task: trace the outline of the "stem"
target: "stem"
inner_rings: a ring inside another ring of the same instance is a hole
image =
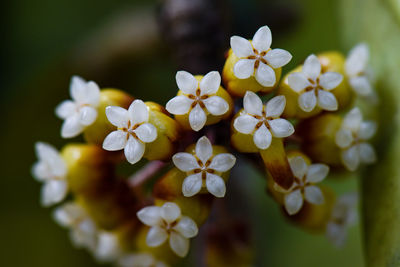
[[[140,170],[131,176],[130,176],[128,180],[130,185],[133,187],[138,187],[145,183],[146,181],[150,179],[159,171],[166,165],[166,163],[161,161],[155,160],[157,161],[152,161],[148,163]]]

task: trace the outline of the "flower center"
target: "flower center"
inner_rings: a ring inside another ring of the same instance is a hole
[[[117,129],[120,130],[121,130],[127,133],[127,137],[126,135],[127,141],[129,138],[129,136],[132,136],[138,140],[140,140],[135,132],[135,130],[143,123],[136,124],[132,126],[131,127],[131,123],[129,120],[128,123],[127,127],[119,128]]]
[[[164,220],[162,220],[161,224],[162,228],[164,228],[169,235],[170,233],[176,231],[173,228],[177,225],[178,221],[177,220],[173,221],[175,222],[169,223]]]
[[[204,180],[206,179],[206,175],[207,173],[211,173],[212,175],[216,171],[207,167],[211,164],[211,160],[209,159],[204,165],[201,160],[197,160],[197,162],[200,167],[200,168],[194,170],[194,173],[201,173],[203,181]]]
[[[258,120],[260,121],[256,124],[255,129],[259,129],[263,124],[270,130],[270,128],[269,121],[273,119],[272,117],[267,117],[266,114],[265,110],[263,109],[261,117],[260,115],[253,115],[249,114]]]
[[[187,96],[188,98],[193,100],[193,103],[191,104],[191,108],[194,108],[198,103],[202,109],[205,109],[205,105],[202,101],[210,97],[208,96],[210,95],[201,95],[201,89],[197,87],[195,95],[194,94],[190,94]]]
[[[319,84],[319,77],[317,77],[317,79],[315,81],[309,78],[308,77],[308,81],[309,81],[311,85],[305,88],[305,90],[306,92],[314,90],[316,96],[318,96],[318,90],[324,90]]]
[[[266,50],[268,51],[263,51],[260,53],[256,50],[258,49],[253,48],[254,55],[248,56],[247,59],[251,59],[256,60],[254,66],[255,70],[256,69],[259,67],[260,63],[261,62],[267,65],[268,65],[268,63],[264,58],[265,54],[266,55],[270,49]]]

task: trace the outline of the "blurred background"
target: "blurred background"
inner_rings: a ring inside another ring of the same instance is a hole
[[[147,0],[88,0],[84,1],[72,0],[16,0],[3,3],[2,14],[3,25],[2,44],[2,87],[0,91],[1,128],[0,135],[1,161],[0,265],[6,267],[45,266],[98,266],[87,252],[73,248],[66,231],[54,223],[51,217],[51,209],[43,209],[39,204],[40,184],[33,180],[29,170],[35,159],[33,145],[37,140],[49,142],[60,148],[67,142],[59,136],[61,121],[54,116],[54,107],[63,100],[69,98],[69,82],[72,75],[79,75],[88,80],[95,80],[102,88],[111,87],[120,88],[144,100],[152,100],[164,105],[176,92],[175,73],[180,68],[196,73],[203,73],[213,70],[222,70],[224,53],[229,46],[229,37],[234,34],[250,38],[261,25],[269,25],[273,34],[273,46],[290,51],[294,56],[292,62],[283,70],[286,72],[301,62],[311,53],[336,49],[346,52],[354,44],[342,36],[350,35],[342,18],[345,9],[339,1],[301,0],[167,0],[163,1]],[[251,219],[253,240],[255,245],[256,259],[254,266],[363,266],[360,226],[355,227],[350,230],[348,243],[343,248],[337,249],[327,241],[324,236],[307,233],[286,221],[278,207],[265,192],[265,181],[260,173],[248,166],[240,166],[231,180],[230,186],[241,185],[244,204],[236,209],[246,209]],[[358,187],[356,178],[340,181],[326,181],[339,193],[353,191]],[[358,15],[354,15],[348,22],[356,20]]]

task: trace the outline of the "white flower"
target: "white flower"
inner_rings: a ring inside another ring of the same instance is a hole
[[[190,197],[198,193],[202,187],[206,187],[210,193],[217,197],[223,197],[226,191],[226,187],[224,181],[220,176],[223,172],[229,171],[234,166],[236,159],[234,156],[228,153],[221,153],[213,156],[213,148],[208,138],[204,136],[197,141],[195,149],[195,155],[188,153],[183,153],[183,152],[175,154],[172,159],[176,167],[182,171],[187,173],[188,176],[184,179],[182,186],[183,196]]]
[[[232,36],[230,42],[233,53],[240,59],[235,65],[233,70],[236,77],[240,79],[246,79],[252,76],[254,76],[258,83],[265,87],[272,87],[276,82],[276,78],[274,70],[284,66],[291,60],[292,56],[290,53],[282,49],[271,49],[272,37],[271,32],[268,26],[263,26],[257,30],[251,42],[244,38],[237,36]]]
[[[95,249],[93,252],[95,257],[98,261],[104,262],[108,262],[116,260],[121,254],[121,248],[119,242],[118,236],[116,234],[109,232],[103,231],[99,231],[97,234],[97,241]]]
[[[178,71],[176,75],[176,80],[178,87],[183,94],[172,98],[166,105],[166,110],[172,114],[179,115],[189,114],[189,122],[192,129],[198,131],[203,128],[206,122],[208,114],[219,116],[225,114],[229,109],[229,104],[222,98],[216,95],[217,92],[220,86],[221,80],[220,74],[216,71],[210,72],[203,77],[200,82],[191,74],[185,71]]]
[[[36,154],[39,160],[33,165],[32,172],[33,176],[39,181],[44,183],[41,193],[41,201],[43,206],[49,206],[58,203],[63,200],[66,196],[68,191],[68,186],[66,178],[67,172],[67,167],[65,162],[57,150],[52,146],[46,143],[41,142],[37,142],[35,145]]]
[[[124,256],[119,259],[118,263],[120,267],[168,267],[168,265],[162,262],[157,260],[149,253],[144,252],[142,253],[137,253],[129,254]]]
[[[234,120],[234,128],[239,132],[245,134],[253,134],[253,140],[255,145],[260,149],[267,149],[270,145],[273,137],[279,138],[288,137],[294,133],[294,129],[292,125],[289,121],[280,118],[280,117],[284,110],[286,104],[286,100],[284,96],[277,96],[269,100],[265,106],[263,104],[260,98],[254,93],[250,91],[247,91],[243,99],[244,111]]]
[[[78,135],[88,126],[94,123],[97,117],[97,109],[100,99],[100,90],[97,84],[92,81],[87,82],[80,77],[74,75],[71,80],[70,89],[70,94],[73,100],[65,100],[58,105],[56,109],[56,115],[60,118],[64,120],[61,131],[61,136],[64,138],[71,138]]]
[[[333,111],[338,110],[338,104],[335,96],[330,91],[338,86],[343,81],[343,77],[340,73],[334,72],[328,72],[321,74],[321,64],[318,58],[313,54],[306,59],[302,68],[302,72],[291,73],[288,77],[288,83],[292,90],[300,94],[298,101],[299,107],[306,112],[310,112],[317,106],[324,110]]]
[[[335,246],[339,247],[343,246],[346,240],[347,236],[347,232],[348,228],[356,223],[357,219],[357,212],[356,208],[357,206],[358,198],[357,194],[353,193],[349,193],[341,196],[337,201],[332,211],[331,218],[326,227],[326,236]]]
[[[154,206],[146,207],[140,210],[137,214],[140,221],[151,227],[146,238],[146,242],[149,247],[157,247],[163,244],[169,238],[169,244],[174,253],[181,257],[185,257],[189,250],[189,238],[192,238],[197,235],[198,231],[197,225],[191,218],[182,215],[179,206],[172,202],[166,202],[162,207]]]
[[[324,164],[312,164],[308,166],[303,157],[299,156],[288,159],[289,163],[295,179],[294,183],[290,189],[286,190],[282,188],[276,183],[274,185],[274,189],[285,194],[284,199],[284,204],[285,208],[289,215],[293,215],[299,212],[303,205],[304,199],[310,203],[317,205],[321,205],[324,201],[324,197],[321,189],[314,184],[321,182],[327,175],[329,171],[329,167]]]
[[[105,139],[103,143],[103,149],[110,151],[115,151],[124,149],[124,153],[127,160],[132,164],[136,163],[142,158],[145,151],[145,143],[152,143],[157,137],[157,129],[153,124],[149,123],[149,113],[148,108],[144,102],[140,100],[134,100],[131,104],[128,110],[117,106],[108,106],[106,109],[106,115],[109,121],[114,125],[119,128],[115,131],[111,132]]]
[[[376,156],[374,148],[370,144],[366,142],[369,139],[375,134],[377,127],[376,123],[372,121],[363,121],[362,115],[359,109],[356,107],[351,110],[344,118],[341,127],[336,134],[335,139],[337,146],[342,149],[341,156],[342,162],[348,170],[355,171],[358,167],[360,163],[370,164],[376,162]]]

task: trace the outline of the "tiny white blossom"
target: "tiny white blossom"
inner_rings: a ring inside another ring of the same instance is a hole
[[[136,253],[125,255],[120,258],[117,264],[121,267],[168,267],[168,265],[154,258],[154,256],[149,253],[143,252],[141,253]]]
[[[240,79],[246,79],[252,76],[254,76],[258,83],[265,87],[272,87],[276,82],[276,76],[274,70],[284,66],[291,60],[292,56],[288,51],[281,49],[271,49],[272,37],[271,32],[268,26],[263,26],[255,33],[251,42],[244,38],[237,36],[232,36],[230,42],[233,53],[240,59],[234,66],[233,70],[236,77]]]
[[[306,112],[310,112],[317,106],[324,110],[333,111],[338,110],[338,105],[337,100],[334,94],[329,92],[338,86],[342,81],[343,77],[340,73],[334,72],[326,72],[321,74],[321,64],[318,58],[313,54],[308,56],[304,63],[301,72],[291,73],[288,77],[288,84],[292,90],[300,94],[298,101],[299,107]]]
[[[148,108],[144,102],[140,100],[134,100],[131,104],[128,110],[117,106],[108,106],[106,109],[106,115],[108,119],[114,126],[118,127],[116,131],[111,132],[105,139],[103,143],[103,149],[110,151],[115,151],[124,149],[124,153],[127,160],[132,164],[136,163],[142,158],[145,151],[145,143],[152,143],[157,137],[157,129],[153,124],[149,123],[149,113]]]
[[[226,187],[224,181],[220,175],[229,170],[234,166],[236,159],[232,154],[226,153],[221,153],[213,156],[213,148],[208,138],[204,136],[197,141],[195,149],[195,155],[183,152],[175,154],[172,159],[176,167],[182,171],[187,173],[188,176],[184,179],[182,186],[182,192],[185,197],[190,197],[196,194],[204,187],[212,194],[217,197],[223,197],[226,191]]]
[[[358,197],[356,193],[351,193],[340,196],[333,208],[332,212],[331,217],[326,227],[326,236],[335,246],[339,247],[343,246],[346,240],[347,236],[347,232],[348,228],[355,224],[357,220],[357,207]]]
[[[222,98],[216,95],[217,92],[220,86],[221,80],[220,74],[216,71],[210,72],[203,77],[200,82],[191,74],[185,71],[178,71],[176,75],[176,80],[178,87],[183,94],[175,97],[168,101],[166,108],[169,113],[176,115],[180,115],[189,114],[189,122],[192,129],[198,131],[203,128],[206,122],[208,114],[219,116],[225,114],[229,109],[229,104]]]
[[[33,165],[32,172],[33,176],[39,181],[44,183],[41,193],[41,201],[43,206],[49,206],[58,203],[63,200],[66,196],[68,191],[68,184],[66,178],[67,172],[67,168],[66,164],[64,160],[56,149],[52,146],[46,143],[41,142],[37,142],[35,145],[36,154],[39,160]]]
[[[358,167],[360,163],[371,164],[376,161],[376,156],[374,148],[367,142],[376,132],[377,126],[375,122],[371,121],[363,121],[362,115],[360,109],[355,106],[344,118],[341,127],[336,134],[335,139],[336,145],[342,149],[341,158],[342,162],[347,169],[354,172]]]
[[[137,214],[138,218],[146,225],[150,227],[146,238],[146,242],[149,247],[157,247],[165,243],[168,238],[169,240],[169,244],[173,252],[180,257],[185,257],[189,250],[189,238],[192,238],[197,235],[198,231],[197,225],[191,218],[182,215],[179,206],[172,202],[166,202],[162,207],[154,206],[146,207],[140,210]]]
[[[99,231],[97,234],[97,240],[95,248],[93,252],[96,259],[101,262],[110,262],[116,260],[121,255],[122,251],[121,246],[120,248],[119,240],[117,235],[113,233],[105,231]]]
[[[61,131],[61,136],[64,138],[71,138],[78,135],[88,126],[94,123],[97,117],[97,109],[100,99],[100,90],[97,84],[92,81],[87,82],[80,77],[74,75],[71,80],[70,89],[70,94],[73,100],[66,100],[59,104],[56,109],[56,115],[60,118],[64,120]]]
[[[289,159],[289,163],[295,179],[294,183],[291,188],[287,190],[282,188],[276,183],[274,185],[275,190],[284,193],[284,206],[289,215],[293,215],[299,212],[301,209],[305,200],[312,204],[319,205],[324,202],[324,197],[321,189],[314,184],[321,182],[327,175],[329,171],[329,167],[324,164],[315,164],[307,165],[303,157],[297,156]]]
[[[288,137],[294,133],[294,127],[290,122],[280,117],[284,110],[286,103],[286,98],[283,96],[277,96],[269,100],[265,106],[263,104],[260,98],[254,93],[250,91],[247,91],[243,99],[244,111],[234,120],[234,128],[239,132],[245,134],[253,134],[253,139],[254,143],[258,148],[263,150],[268,148],[270,145],[273,137],[279,138]]]

